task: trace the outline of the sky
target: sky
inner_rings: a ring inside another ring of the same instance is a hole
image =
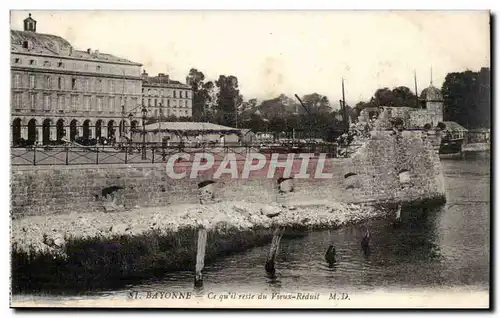
[[[407,86],[414,90],[414,70],[416,74],[419,92],[429,85],[432,71],[433,84],[440,88],[447,73],[469,69],[475,71],[490,66],[490,46],[489,15],[488,11],[30,11],[37,22],[37,32],[59,35],[69,41],[76,49],[85,50],[89,48],[116,55],[140,63],[149,74],[166,73],[173,79],[183,82],[192,67],[204,72],[207,80],[215,80],[221,75],[237,76],[244,99],[256,98],[260,100],[275,97],[282,93],[292,97],[294,93],[300,96],[314,92],[328,96],[334,107],[342,95],[340,82],[345,79],[346,101],[352,105],[361,100],[368,100],[379,87]],[[28,17],[28,11],[11,11],[11,29],[23,30],[23,18]]]

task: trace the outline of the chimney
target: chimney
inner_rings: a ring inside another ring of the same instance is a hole
[[[191,79],[188,75],[186,78],[186,84],[189,86],[191,86]]]
[[[69,54],[70,56],[73,55],[73,47],[70,46],[69,50]]]
[[[88,54],[91,54],[91,48],[88,48],[87,51]]]
[[[141,75],[143,79],[144,80],[148,78],[148,74],[144,68],[142,75],[141,73]]]
[[[94,53],[96,57],[99,57],[99,50],[95,50]]]

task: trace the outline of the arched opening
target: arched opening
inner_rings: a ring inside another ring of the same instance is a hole
[[[283,194],[284,193],[294,192],[293,179],[292,177],[286,178],[281,177],[277,179],[278,192]]]
[[[64,121],[63,119],[59,119],[56,124],[57,130],[57,141],[59,141],[63,139],[65,137],[66,133],[64,125]]]
[[[90,138],[90,120],[85,120],[83,124],[83,139],[85,140],[89,140]]]
[[[131,130],[133,130],[137,129],[138,125],[138,121],[137,120],[133,120],[131,123]]]
[[[50,135],[51,125],[51,121],[50,119],[46,119],[43,121],[42,130],[42,137],[43,135],[42,141],[44,145],[46,145],[50,143]]]
[[[37,139],[37,123],[35,119],[31,119],[28,124],[28,141],[30,141],[30,143],[34,143]]]
[[[103,124],[102,120],[98,120],[96,123],[95,128],[95,137],[97,140],[101,140],[100,139],[102,135],[102,122]]]
[[[13,144],[14,146],[18,146],[21,142],[21,119],[17,118],[15,119],[14,120],[12,126],[12,138]]]
[[[356,174],[351,172],[344,175],[345,180],[346,179],[352,176],[356,176]]]
[[[200,191],[200,203],[202,204],[207,203],[215,199],[215,188],[214,186],[215,182],[211,180],[206,180],[199,183],[198,184],[198,188]]]
[[[78,124],[77,120],[72,120],[70,123],[70,140],[73,141],[75,140],[78,135]]]
[[[107,127],[108,131],[108,138],[113,138],[115,137],[115,133],[114,122],[113,120],[110,120],[108,123]]]
[[[356,189],[361,188],[361,182],[360,178],[356,173],[350,172],[344,175],[346,187],[346,190],[352,190]]]
[[[120,137],[125,135],[126,129],[126,124],[124,120],[122,120],[121,122],[120,120],[119,127],[119,135]]]

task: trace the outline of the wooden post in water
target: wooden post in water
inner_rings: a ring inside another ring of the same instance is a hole
[[[203,279],[202,270],[204,266],[205,253],[206,249],[207,237],[207,230],[201,226],[198,231],[198,237],[197,248],[196,261],[195,274],[194,287],[203,287]]]
[[[265,265],[266,272],[271,276],[275,276],[275,262],[276,256],[278,252],[280,241],[284,233],[285,229],[286,228],[279,227],[277,228],[276,228],[274,232],[272,241],[269,255]]]
[[[401,221],[401,216],[402,204],[400,204],[402,203],[398,204],[398,207],[396,213],[396,221],[399,222]]]

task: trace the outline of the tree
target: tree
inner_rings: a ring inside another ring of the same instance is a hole
[[[287,101],[287,97],[283,94],[281,94],[281,95],[275,98],[267,100],[264,100],[258,107],[258,108],[265,118],[270,119],[272,119],[276,117],[282,117],[285,115],[286,111],[286,107],[285,105]]]
[[[392,100],[393,106],[411,107],[414,108],[418,107],[417,101],[417,97],[408,87],[402,86],[401,86],[394,88],[392,91]]]
[[[302,98],[303,104],[307,107],[307,111],[302,107],[299,108],[299,114],[312,113],[321,114],[330,113],[332,109],[331,108],[330,103],[327,97],[316,93],[305,95]]]
[[[356,104],[353,108],[348,107],[348,112],[351,118],[352,119],[356,119],[360,114],[363,109],[371,107],[387,106],[394,107],[408,107],[415,108],[419,107],[417,103],[417,96],[407,87],[403,86],[399,86],[392,89],[392,90],[386,87],[384,88],[377,89],[372,98],[367,102],[361,101]]]
[[[481,68],[480,72],[473,72],[469,70],[464,72],[455,72],[447,74],[442,88],[442,92],[444,101],[444,112],[443,116],[445,121],[454,121],[467,128],[490,128],[490,122],[491,104],[490,97],[490,68]]]
[[[188,77],[190,81],[192,90],[193,92],[192,113],[194,120],[198,120],[202,117],[204,105],[204,96],[200,91],[204,87],[204,82],[205,77],[203,73],[194,68],[190,69]]]
[[[216,99],[215,86],[212,81],[207,81],[209,82],[204,83],[202,88],[200,91],[200,102],[202,110],[201,121],[212,122],[216,119],[214,115],[216,110]]]
[[[190,80],[191,87],[193,91],[193,101],[192,116],[194,121],[207,121],[208,118],[212,118],[211,114],[206,113],[213,111],[214,93],[213,91],[214,87],[214,83],[210,81],[205,82],[205,75],[200,71],[194,68],[192,68],[189,73],[188,77]]]
[[[228,126],[233,127],[236,125],[238,107],[242,103],[243,99],[242,95],[240,95],[238,87],[238,80],[236,76],[230,75],[228,76],[224,75],[220,75],[218,80],[215,83],[218,89],[217,98],[216,108],[216,112],[215,116],[216,120],[219,124]]]

